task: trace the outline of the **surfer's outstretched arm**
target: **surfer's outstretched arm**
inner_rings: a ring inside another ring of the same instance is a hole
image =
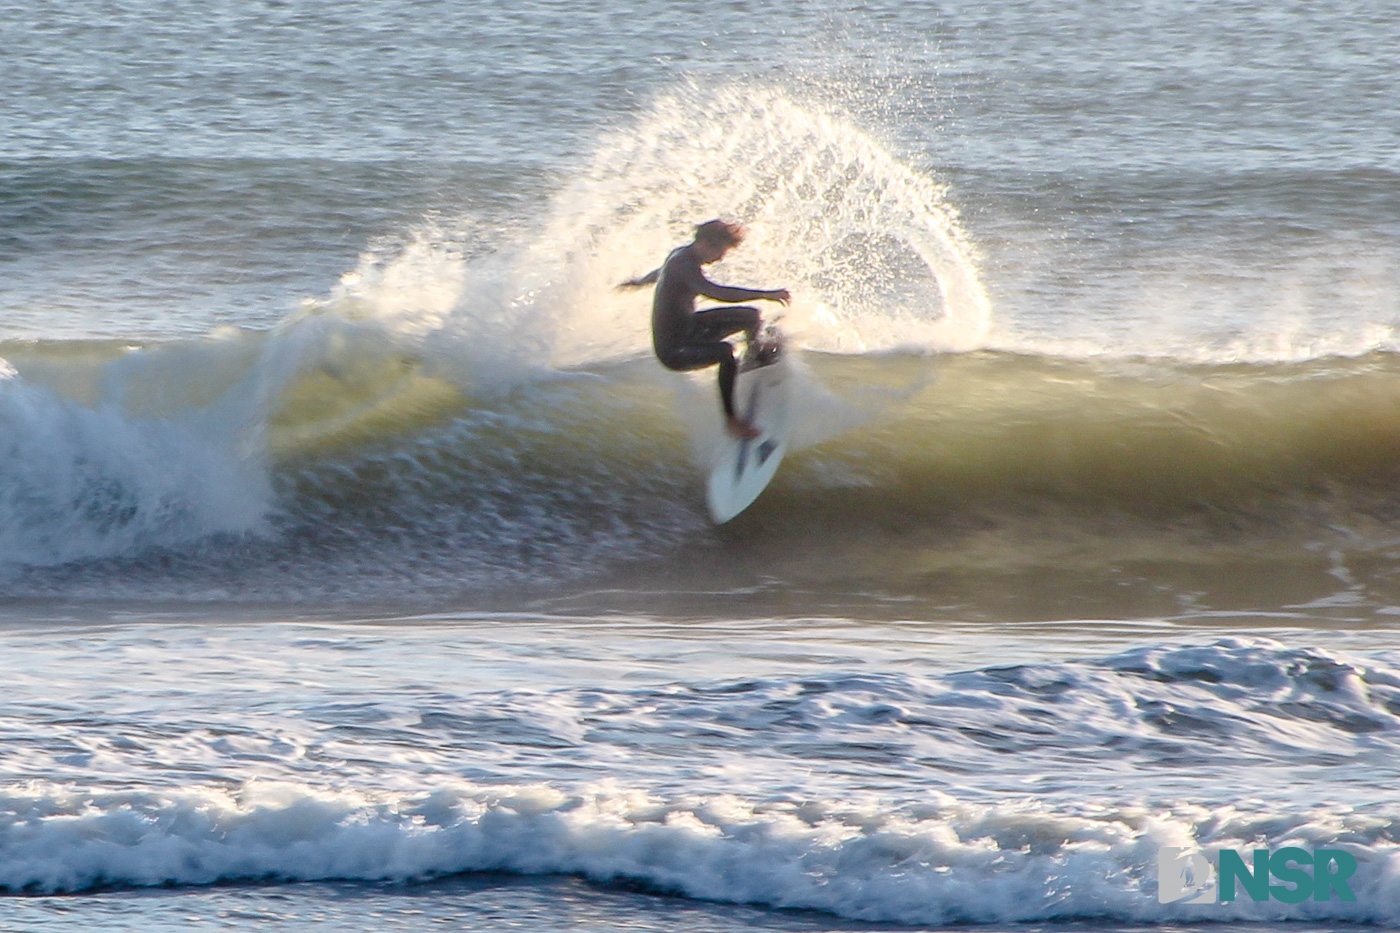
[[[633,279],[620,283],[615,287],[618,289],[635,289],[655,284],[658,279],[661,270],[658,268],[642,277]]]
[[[786,305],[790,302],[790,294],[787,289],[761,290],[719,285],[702,278],[702,285],[696,290],[702,295],[717,301],[730,303],[759,300],[771,300]]]

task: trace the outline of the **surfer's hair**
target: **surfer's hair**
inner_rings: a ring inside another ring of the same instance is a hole
[[[729,248],[736,247],[742,243],[745,235],[744,227],[737,223],[716,219],[697,225],[695,229],[695,239],[717,246]]]

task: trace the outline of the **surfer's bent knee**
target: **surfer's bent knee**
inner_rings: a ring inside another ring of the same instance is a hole
[[[674,371],[689,371],[734,361],[733,347],[723,340],[703,343],[687,344],[672,348],[658,349],[657,358],[665,367]]]

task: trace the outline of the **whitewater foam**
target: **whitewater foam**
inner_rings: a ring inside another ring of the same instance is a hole
[[[78,559],[121,554],[156,545],[177,545],[221,532],[244,533],[258,530],[268,507],[268,484],[259,462],[242,445],[241,432],[225,433],[225,423],[215,415],[204,420],[194,411],[173,419],[138,417],[113,400],[89,407],[13,376],[0,379],[0,529],[0,564],[54,565]]]
[[[849,643],[857,624],[811,639],[807,620],[702,646],[692,626],[656,644],[620,621],[559,646],[570,620],[555,618],[524,637],[505,620],[486,617],[465,630],[448,625],[141,625],[107,632],[95,654],[90,632],[35,632],[9,641],[18,667],[1,705],[0,888],[13,892],[85,891],[104,886],[333,879],[411,881],[464,872],[569,873],[703,899],[822,910],[847,918],[911,923],[1010,922],[1095,918],[1132,922],[1305,919],[1393,923],[1400,919],[1400,856],[1394,775],[1400,672],[1386,654],[1353,654],[1256,638],[1142,645],[1106,656],[938,672],[934,648],[900,630],[884,663]],[[1359,859],[1352,901],[1160,905],[1157,896],[1157,847],[1276,848],[1343,848]],[[739,666],[744,677],[687,679]],[[627,663],[626,682],[596,675]]]
[[[747,801],[735,796],[662,798],[607,782],[568,793],[547,785],[487,786],[447,781],[435,788],[406,792],[318,791],[307,787],[257,783],[235,788],[94,792],[39,785],[0,794],[0,887],[13,892],[81,891],[104,885],[210,884],[217,881],[420,880],[467,871],[580,874],[599,881],[638,881],[650,888],[708,900],[821,910],[852,919],[919,924],[1018,922],[1095,918],[1132,922],[1325,919],[1388,924],[1400,917],[1400,855],[1392,838],[1396,816],[1322,807],[1282,816],[1258,804],[1211,809],[1187,804],[1049,807],[1031,800],[979,805],[932,792],[924,802],[890,810],[876,801]],[[1356,901],[1161,905],[1155,894],[1157,848],[1199,841],[1222,847],[1343,845],[1363,866],[1350,882]]]

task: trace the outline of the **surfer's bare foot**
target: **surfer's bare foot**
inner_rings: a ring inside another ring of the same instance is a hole
[[[740,439],[749,440],[758,438],[762,432],[756,427],[749,422],[737,417],[730,417],[728,420],[728,431]]]

